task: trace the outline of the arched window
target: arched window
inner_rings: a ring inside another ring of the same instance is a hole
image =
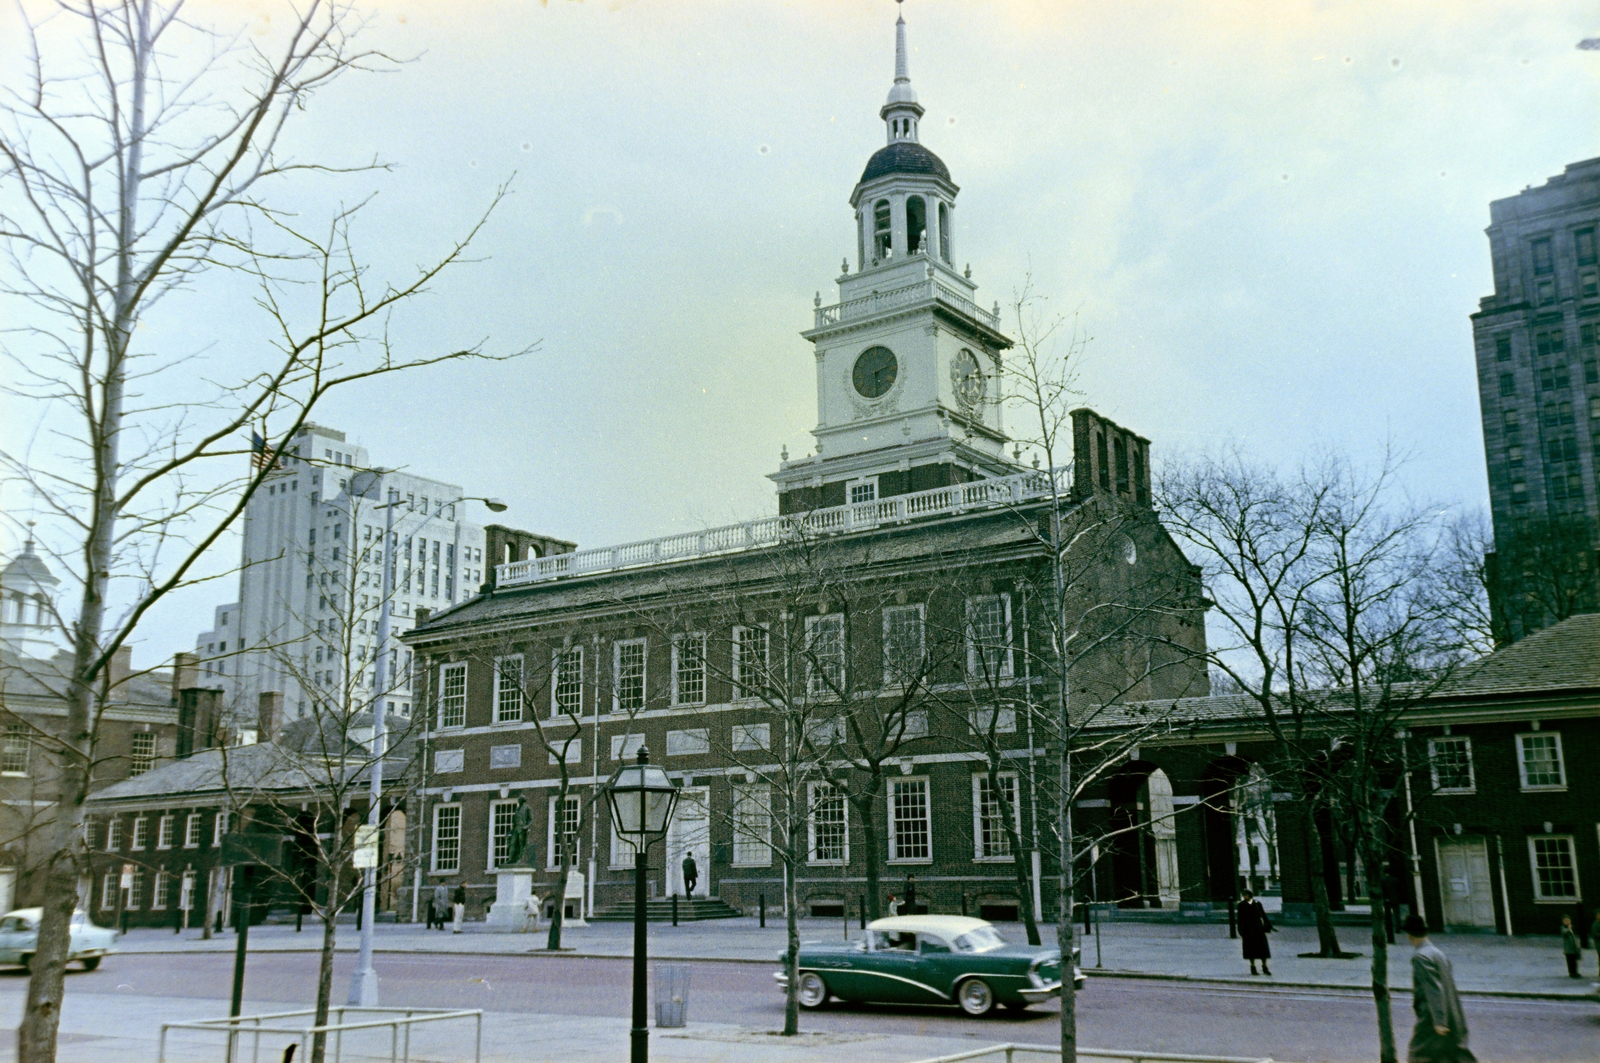
[[[530,560],[537,559],[540,555],[539,551],[536,545],[530,543],[527,548],[527,559]]]
[[[940,257],[948,264],[951,260],[951,239],[949,217],[949,212],[947,206],[944,202],[940,202],[938,208],[938,223],[940,250]]]
[[[874,204],[874,257],[876,261],[888,260],[892,254],[890,202],[886,200],[880,200]]]
[[[925,200],[919,196],[913,196],[906,199],[907,241],[908,252],[914,254],[926,251],[925,243],[927,216]]]

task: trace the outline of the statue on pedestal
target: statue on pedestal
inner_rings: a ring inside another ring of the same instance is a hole
[[[525,795],[519,793],[507,839],[507,857],[504,866],[523,866],[525,857],[531,855],[528,851],[528,838],[532,822],[532,813],[526,801]]]

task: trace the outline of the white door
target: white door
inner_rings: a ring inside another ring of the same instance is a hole
[[[669,895],[686,895],[683,871],[684,855],[692,854],[698,875],[693,892],[694,896],[709,897],[710,871],[710,840],[709,787],[686,787],[681,790],[675,812],[667,834],[665,855]]]
[[[1489,868],[1485,840],[1480,837],[1442,838],[1436,840],[1443,918],[1446,926],[1494,927],[1495,923]]]
[[[1175,805],[1170,781],[1161,769],[1152,770],[1148,780],[1150,827],[1154,842],[1157,890],[1162,909],[1179,907],[1180,896],[1176,834]]]

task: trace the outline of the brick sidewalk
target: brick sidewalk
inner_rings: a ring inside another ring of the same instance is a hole
[[[1286,927],[1271,936],[1273,978],[1250,978],[1236,941],[1229,941],[1225,925],[1118,923],[1102,924],[1097,956],[1095,935],[1080,935],[1083,968],[1091,974],[1239,981],[1248,985],[1313,986],[1359,989],[1370,985],[1370,946],[1365,928],[1338,927],[1342,948],[1364,955],[1350,960],[1301,959],[1298,954],[1316,949],[1315,930],[1308,927]],[[1582,980],[1567,978],[1557,937],[1513,937],[1479,934],[1441,934],[1434,941],[1451,957],[1460,988],[1465,992],[1570,998],[1597,994],[1594,950],[1584,952]],[[786,945],[781,921],[773,917],[763,929],[753,917],[682,925],[650,923],[648,947],[653,959],[773,962]],[[381,951],[512,954],[543,950],[547,934],[491,934],[478,922],[459,935],[422,929],[415,924],[379,924],[375,946]],[[623,922],[564,929],[563,948],[581,956],[626,956],[632,954],[632,926]],[[134,930],[120,942],[123,950],[133,952],[233,950],[235,938],[230,931],[203,942],[196,930],[181,936],[158,930]],[[314,950],[319,936],[309,923],[302,933],[277,925],[251,928],[250,951]],[[1390,948],[1389,969],[1392,987],[1410,989],[1410,950],[1403,937]],[[802,940],[839,939],[846,933],[842,920],[801,920]],[[341,925],[337,944],[340,951],[354,950],[359,938],[354,926]],[[1020,925],[1001,926],[1010,941],[1026,940]],[[1054,941],[1053,927],[1045,929],[1046,941]]]

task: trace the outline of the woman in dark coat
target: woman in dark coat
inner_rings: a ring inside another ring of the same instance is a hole
[[[1271,975],[1268,964],[1271,954],[1266,935],[1274,930],[1262,905],[1249,890],[1244,890],[1239,907],[1237,922],[1239,934],[1242,940],[1243,958],[1250,962],[1250,975],[1256,975],[1256,961],[1260,960],[1263,974]]]

